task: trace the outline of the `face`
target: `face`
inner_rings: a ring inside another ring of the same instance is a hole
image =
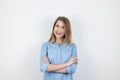
[[[59,20],[58,20],[54,28],[54,33],[57,39],[60,39],[58,38],[62,39],[65,34],[65,26],[63,21]]]

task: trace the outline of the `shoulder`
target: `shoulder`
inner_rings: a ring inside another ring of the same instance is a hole
[[[75,43],[72,43],[71,45],[72,49],[77,49],[77,47]]]
[[[76,44],[75,43],[71,43],[72,48],[73,47],[76,47]]]
[[[46,47],[50,45],[50,42],[45,42],[41,44],[43,45],[41,46]]]
[[[71,43],[71,45],[76,46],[76,43]]]
[[[47,45],[51,42],[43,42],[42,45]]]

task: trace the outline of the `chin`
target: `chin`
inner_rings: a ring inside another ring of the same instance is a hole
[[[56,35],[56,38],[62,38],[64,36],[62,35]]]
[[[58,36],[57,34],[56,38],[62,38],[64,36]]]

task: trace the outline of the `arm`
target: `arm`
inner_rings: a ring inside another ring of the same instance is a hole
[[[41,48],[40,61],[40,71],[42,72],[46,72],[47,67],[49,63],[45,61],[44,62],[42,58],[45,56],[47,56],[48,52],[47,43],[43,43],[45,44],[42,44]]]
[[[73,64],[67,67],[65,68],[67,68],[67,72],[70,73],[70,74],[75,72],[76,70],[77,64]],[[73,44],[72,47],[72,56],[76,57],[77,59],[77,49],[75,44]]]
[[[56,72],[63,73],[67,73],[67,71],[66,67],[55,71]]]
[[[73,64],[77,64],[77,59],[75,57],[71,57],[68,61],[67,63],[61,64],[50,64],[50,63],[47,56],[45,56],[41,59],[47,63],[49,63],[47,67],[46,71],[51,72],[51,71],[63,73],[67,73],[67,68],[65,68]]]
[[[54,71],[54,72],[67,73],[67,71],[66,66],[65,68],[59,69]],[[43,60],[44,61],[49,64],[50,64],[50,62],[47,56],[45,56],[42,58]],[[53,67],[53,66],[54,65],[50,66]],[[48,68],[47,72],[49,70]],[[57,66],[58,66],[58,65],[57,64]],[[50,68],[50,67],[49,66],[49,68]]]
[[[64,72],[65,71],[65,67],[67,67],[67,64],[49,64],[47,68],[47,72],[52,72],[50,71],[59,72],[57,71],[61,72]]]
[[[44,58],[47,57],[47,52],[48,50],[47,50],[47,45],[45,44],[42,45],[42,49],[41,49],[41,57],[40,58],[41,60],[40,60],[40,69],[42,72],[45,72],[48,71],[48,72],[54,71],[54,72],[61,72],[61,73],[72,73],[76,68],[73,66],[77,64],[77,59],[73,57],[70,58],[67,63],[64,64],[50,64],[50,63],[49,61],[48,58]],[[72,55],[75,56],[75,55]],[[46,60],[47,59],[47,60]]]
[[[69,73],[71,74],[75,72],[78,62],[76,60],[76,63],[71,64],[73,65],[67,66],[67,67],[56,71],[56,72]],[[75,44],[73,44],[72,47],[72,57],[73,55],[76,59],[77,57],[77,49]]]

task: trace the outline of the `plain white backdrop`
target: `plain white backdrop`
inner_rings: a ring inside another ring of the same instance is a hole
[[[72,26],[73,41],[75,42],[77,46],[79,63],[75,74],[74,75],[74,80],[120,80],[120,25],[120,1],[118,0],[0,0],[0,80],[43,80],[43,74],[40,70],[40,54],[41,44],[49,39],[52,29],[53,24],[55,20],[58,16],[65,16],[69,18]]]

